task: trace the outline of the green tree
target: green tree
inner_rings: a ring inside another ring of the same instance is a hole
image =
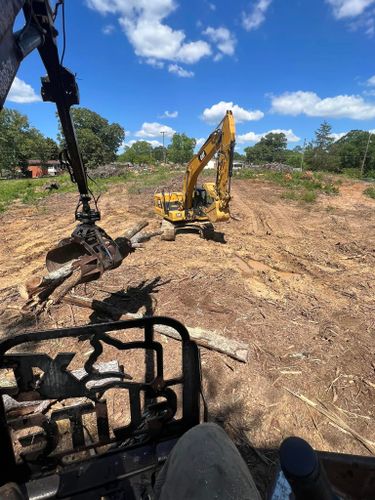
[[[368,151],[366,157],[364,168],[365,173],[371,171],[375,171],[375,139],[373,135],[369,136],[369,132],[360,130],[352,130],[343,137],[334,143],[331,148],[331,155],[334,156],[340,167],[340,169],[355,168],[360,169],[362,165],[368,142]]]
[[[329,170],[333,171],[337,170],[339,165],[336,157],[331,154],[331,149],[335,139],[332,136],[332,127],[328,122],[324,121],[316,131],[315,134],[315,139],[307,145],[305,153],[305,162],[311,170]]]
[[[302,163],[303,156],[303,152],[301,146],[298,146],[291,150],[286,150],[286,152],[285,163],[291,167],[296,168],[300,168]]]
[[[256,144],[254,146],[245,148],[246,157],[247,161],[254,163],[285,162],[287,146],[287,139],[284,133],[270,133],[265,136]]]
[[[59,156],[59,149],[57,143],[52,139],[48,137],[45,138],[44,146],[48,160],[58,160]]]
[[[10,175],[14,174],[16,167],[20,164],[21,149],[29,128],[29,123],[28,118],[17,111],[4,108],[0,114],[0,175]]]
[[[153,159],[153,149],[151,144],[146,141],[137,141],[131,145],[133,146],[127,148],[124,153],[118,156],[118,161],[142,164],[146,163],[150,163]]]
[[[233,159],[237,161],[245,161],[246,157],[246,155],[242,154],[238,153],[240,152],[235,151],[233,155]]]
[[[194,149],[196,145],[196,141],[194,138],[190,138],[185,134],[175,133],[172,138],[171,144],[168,147],[168,159],[175,163],[185,163],[191,160],[194,154]]]
[[[162,146],[156,146],[153,150],[153,156],[155,160],[160,162],[164,161],[164,156],[166,153],[166,149]]]
[[[113,162],[116,158],[117,151],[124,139],[125,135],[124,129],[117,123],[110,123],[104,118],[97,113],[85,108],[72,108],[71,113],[76,130],[77,137],[82,156],[84,161],[87,166],[94,167],[104,163]],[[62,134],[61,124],[59,138],[61,146],[66,148],[65,141]]]

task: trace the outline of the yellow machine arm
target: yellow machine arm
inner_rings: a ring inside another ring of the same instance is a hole
[[[232,111],[227,111],[225,117],[214,131],[210,135],[199,151],[188,164],[183,184],[184,206],[186,212],[190,211],[193,206],[193,200],[198,177],[204,168],[217,152],[218,154],[218,159],[216,183],[206,183],[204,186],[209,197],[213,200],[212,204],[205,208],[204,211],[210,221],[213,222],[224,219],[223,214],[228,212],[228,208],[230,199],[230,184],[232,172],[234,145],[235,147],[235,124]]]

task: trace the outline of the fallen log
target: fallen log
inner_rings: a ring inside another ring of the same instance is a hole
[[[217,332],[203,329],[199,327],[190,327],[186,326],[190,337],[193,340],[200,346],[226,355],[240,362],[247,363],[248,360],[249,346],[242,342],[227,338]],[[155,331],[161,334],[176,340],[181,340],[181,338],[173,328],[163,325],[155,325]],[[126,316],[130,319],[139,319],[143,317],[143,315],[138,313],[127,313]]]
[[[73,305],[78,307],[87,308],[99,313],[109,316],[113,319],[118,320],[123,314],[123,312],[114,306],[107,304],[102,301],[79,296],[70,294],[63,297],[63,302],[68,304]]]
[[[124,237],[130,240],[138,233],[150,223],[146,220],[142,220],[137,224],[133,226],[126,231],[123,236]]]
[[[238,361],[247,363],[248,359],[249,346],[242,342],[227,338],[217,332],[203,329],[198,327],[186,327],[189,333],[191,339],[195,341],[200,346],[224,354]],[[144,316],[139,313],[131,313],[123,312],[117,308],[102,301],[91,299],[70,294],[64,297],[63,301],[72,305],[91,309],[99,313],[105,314],[115,320],[126,319],[140,319]],[[161,334],[176,340],[181,340],[180,336],[176,333],[174,329],[170,327],[162,325],[155,325],[155,331]]]
[[[143,242],[148,241],[152,238],[154,237],[162,234],[162,231],[160,230],[156,231],[150,232],[144,232],[136,235],[130,239],[132,245]]]
[[[249,347],[244,343],[231,339],[225,337],[213,331],[207,330],[197,327],[186,327],[189,333],[190,338],[196,342],[199,345],[208,349],[213,350],[226,355],[238,361],[247,363]],[[155,331],[177,340],[180,340],[180,338],[173,328],[162,325],[156,325]]]

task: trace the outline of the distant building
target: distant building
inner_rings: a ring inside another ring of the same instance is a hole
[[[61,174],[60,163],[58,160],[50,160],[46,162],[46,165],[42,165],[42,162],[39,160],[29,160],[27,169],[31,178],[37,178],[45,176],[55,176]]]
[[[209,160],[209,161],[205,167],[205,169],[215,169],[217,165],[217,163],[216,159],[213,159]]]
[[[245,164],[245,162],[243,161],[233,161],[233,168],[234,170],[238,170],[244,168]]]
[[[48,175],[48,168],[42,165],[40,160],[29,160],[28,163],[27,171],[31,173],[31,178],[36,178]]]
[[[51,176],[56,176],[61,174],[62,173],[61,170],[60,162],[57,160],[48,160],[47,163],[48,175]]]

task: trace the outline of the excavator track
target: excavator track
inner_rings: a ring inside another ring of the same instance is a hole
[[[209,222],[192,222],[180,223],[174,224],[169,221],[164,219],[161,224],[161,240],[166,241],[175,241],[177,233],[188,232],[194,232],[199,234],[201,238],[208,240],[214,239],[215,232],[213,224]]]

